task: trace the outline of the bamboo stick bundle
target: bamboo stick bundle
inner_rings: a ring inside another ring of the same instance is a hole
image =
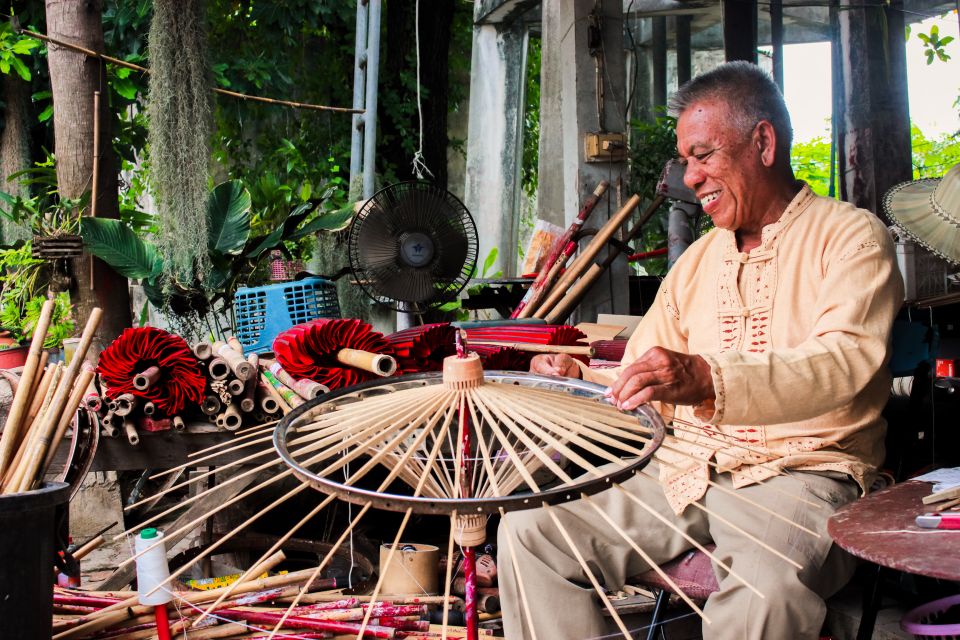
[[[37,374],[44,342],[53,313],[54,301],[49,299],[43,303],[37,324],[34,330],[29,351],[20,380],[0,441],[0,476],[5,475],[15,453],[15,446],[21,435],[20,430],[31,401],[30,395],[34,384],[34,379]]]
[[[61,417],[53,435],[41,468],[41,478],[52,463],[58,448],[67,430],[73,422],[77,411],[80,406],[89,386],[95,375],[93,371],[85,368],[80,374],[75,384],[71,395],[67,403],[67,408]]]
[[[22,432],[20,442],[18,442],[16,454],[3,479],[4,483],[8,482],[14,471],[20,464],[23,457],[31,448],[31,442],[36,436],[35,426],[38,421],[38,416],[45,412],[55,392],[63,371],[63,363],[59,361],[56,365],[49,367],[50,371],[45,373],[43,377],[48,379],[41,381],[40,388],[44,391],[43,396],[35,396],[30,410],[27,417],[26,427]]]
[[[592,194],[588,196],[573,222],[563,234],[555,243],[538,276],[528,290],[523,299],[514,311],[510,318],[526,318],[530,317],[551,287],[560,270],[576,249],[575,238],[610,185],[606,180],[602,180]]]
[[[533,317],[540,318],[545,318],[547,314],[560,299],[567,290],[581,275],[606,244],[629,218],[632,213],[640,203],[640,197],[634,194],[600,229],[587,246],[554,285],[545,300],[536,310]]]
[[[65,411],[70,414],[76,411],[77,406],[67,407],[67,402],[75,397],[78,405],[83,394],[75,394],[71,397],[70,392],[100,321],[102,309],[94,307],[91,312],[73,358],[67,367],[48,408],[37,428],[40,430],[34,446],[24,457],[16,473],[12,476],[10,482],[3,489],[4,494],[30,490],[37,479],[37,474],[44,460],[51,440]],[[82,391],[86,390],[85,382]]]
[[[293,408],[300,406],[305,402],[303,398],[298,395],[295,391],[283,383],[269,370],[261,370],[261,376],[282,399],[284,403]]]
[[[305,400],[311,400],[320,395],[329,392],[329,388],[322,384],[308,379],[296,379],[287,372],[278,361],[265,359],[262,363],[265,369],[271,373],[284,385],[291,389],[299,396]]]

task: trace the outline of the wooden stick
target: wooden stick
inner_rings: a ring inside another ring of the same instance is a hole
[[[960,504],[960,498],[956,498],[938,505],[934,509],[935,512],[941,512],[954,507]]]
[[[0,441],[0,477],[5,475],[15,453],[15,446],[20,436],[20,431],[25,414],[29,410],[30,400],[30,393],[33,389],[34,379],[37,374],[44,342],[54,310],[54,303],[53,299],[47,299],[42,305],[38,321],[33,333],[31,344],[20,380]]]
[[[469,344],[486,345],[508,347],[521,351],[540,353],[548,353],[595,356],[595,348],[591,346],[573,345],[553,345],[517,342],[479,340],[472,340]]]
[[[939,492],[935,492],[922,498],[922,504],[933,504],[939,502],[960,498],[960,487],[956,487],[948,489]]]
[[[577,561],[598,594],[620,630],[627,640],[633,640],[633,637],[618,614],[586,561],[550,505],[543,501],[542,506],[553,522],[572,551]],[[694,609],[699,612],[705,621],[710,622],[702,613],[702,611],[690,602]],[[669,582],[673,585],[672,581],[667,578]],[[682,594],[682,590],[677,592]],[[651,565],[656,567],[655,563]]]
[[[382,377],[387,377],[392,375],[396,372],[397,366],[396,360],[392,356],[354,349],[341,349],[336,356],[337,362],[375,374]]]

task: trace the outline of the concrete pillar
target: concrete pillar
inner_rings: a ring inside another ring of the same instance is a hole
[[[517,252],[517,213],[519,208],[525,68],[527,37],[526,27],[520,21],[509,25],[475,24],[473,36],[465,193],[464,202],[477,224],[479,239],[478,263],[482,264],[493,248],[498,248],[498,256],[492,271],[501,270],[504,276],[513,275]]]
[[[610,132],[625,133],[624,111],[625,107],[622,1],[603,0],[600,4],[602,50],[604,69],[600,75],[604,82],[603,114],[598,114],[597,75],[597,58],[591,55],[588,35],[594,3],[575,0],[557,0],[543,3],[541,101],[541,167],[538,191],[539,215],[544,218],[563,210],[563,226],[569,225],[575,217],[583,201],[603,178],[609,180],[611,204],[600,203],[587,226],[599,226],[618,207],[618,199],[626,200],[626,194],[618,195],[618,181],[627,176],[625,163],[587,163],[584,154],[584,137],[603,128]],[[622,255],[586,296],[573,320],[594,321],[598,312],[627,313],[629,308],[627,285],[627,263]],[[561,175],[551,175],[548,168],[561,167]]]
[[[757,0],[721,0],[721,7],[723,39],[726,61],[741,60],[757,64]]]

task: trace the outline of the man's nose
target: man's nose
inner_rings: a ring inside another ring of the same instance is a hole
[[[683,181],[687,187],[695,191],[697,187],[703,182],[704,178],[702,170],[698,163],[694,159],[690,159],[687,163],[684,174]]]

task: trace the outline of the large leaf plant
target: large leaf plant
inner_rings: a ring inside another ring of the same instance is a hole
[[[164,271],[164,258],[153,244],[143,239],[127,223],[117,220],[83,217],[81,225],[81,234],[88,251],[103,260],[123,276],[141,283],[148,299],[155,306],[180,317],[193,316],[205,317],[211,330],[210,316],[225,312],[230,306],[237,286],[258,284],[251,280],[261,261],[275,249],[288,254],[285,243],[294,243],[310,235],[323,231],[337,231],[347,227],[353,215],[352,207],[325,212],[323,200],[310,200],[299,204],[280,218],[274,228],[267,233],[255,234],[251,231],[252,214],[250,194],[241,181],[231,180],[216,186],[210,194],[207,209],[207,250],[212,269],[205,282],[196,277],[192,282],[171,281]]]

